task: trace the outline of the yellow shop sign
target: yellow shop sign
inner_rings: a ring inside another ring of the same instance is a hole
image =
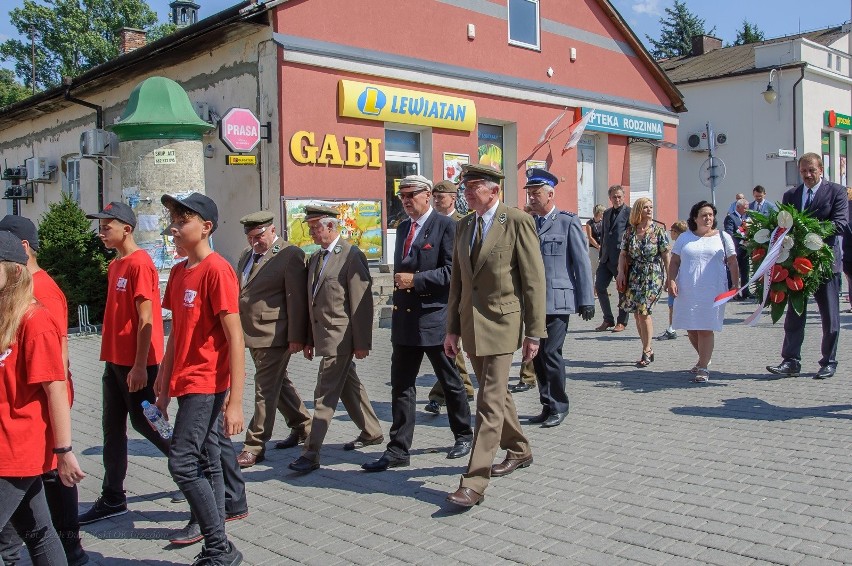
[[[380,148],[382,140],[378,138],[363,138],[352,136],[343,136],[343,146],[339,143],[337,137],[333,134],[326,134],[318,146],[315,133],[308,131],[297,131],[292,136],[290,142],[290,154],[296,162],[303,164],[338,165],[353,167],[365,167],[378,168],[382,166]]]
[[[340,79],[338,89],[339,116],[458,130],[473,131],[476,126],[476,108],[472,100],[429,93],[407,89],[376,85]]]

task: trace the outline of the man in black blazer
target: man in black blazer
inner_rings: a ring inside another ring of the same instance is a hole
[[[618,273],[618,263],[621,240],[628,224],[631,208],[624,204],[624,191],[620,185],[614,185],[609,188],[608,193],[612,206],[604,212],[602,223],[602,238],[599,263],[595,278],[595,288],[603,316],[603,323],[596,328],[597,332],[610,329],[614,332],[620,332],[625,330],[628,317],[627,312],[619,308],[617,322],[613,315],[607,288]]]
[[[399,195],[408,218],[399,225],[394,255],[394,285],[391,341],[393,345],[391,363],[392,411],[393,422],[386,451],[380,459],[361,465],[365,471],[376,472],[409,464],[409,454],[415,425],[416,379],[424,354],[428,357],[444,393],[450,427],[456,443],[446,458],[457,458],[467,455],[471,449],[473,434],[466,391],[453,359],[446,356],[443,347],[447,323],[447,307],[456,221],[436,212],[430,205],[432,182],[419,175],[404,177],[400,184]]]
[[[833,275],[813,293],[821,317],[823,334],[821,348],[820,370],[814,375],[814,379],[825,379],[834,376],[837,364],[836,355],[839,339],[839,294],[841,286],[841,240],[848,223],[848,202],[845,188],[835,183],[823,179],[823,164],[820,156],[814,153],[806,153],[799,160],[799,171],[804,183],[784,193],[781,204],[791,204],[800,210],[810,212],[816,219],[833,221],[836,229],[836,234],[826,239],[834,254]],[[784,324],[785,336],[782,347],[782,362],[777,366],[766,366],[769,373],[790,377],[798,376],[801,370],[801,348],[804,338],[806,310],[799,316],[789,304]]]

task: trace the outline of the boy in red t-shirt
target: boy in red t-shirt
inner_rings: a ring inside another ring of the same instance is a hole
[[[218,209],[210,198],[198,193],[192,193],[182,200],[165,194],[161,200],[171,215],[171,233],[176,245],[186,252],[188,259],[172,268],[162,305],[172,311],[172,328],[155,386],[158,407],[166,415],[170,397],[178,397],[178,407],[169,454],[169,470],[186,498],[204,536],[204,547],[198,559],[231,566],[242,563],[242,554],[229,542],[225,532],[225,499],[218,436],[219,414],[224,411],[224,433],[229,436],[241,433],[244,427],[242,400],[245,376],[245,355],[238,301],[238,282],[232,266],[211,248],[208,239],[218,225]],[[205,473],[199,478],[198,465]]]
[[[135,213],[128,205],[120,202],[111,202],[99,213],[86,216],[99,221],[99,237],[107,248],[116,250],[117,256],[108,266],[108,288],[104,315],[100,359],[106,363],[102,379],[102,412],[104,476],[101,495],[89,510],[80,515],[79,522],[85,524],[127,513],[124,485],[128,464],[127,431],[128,415],[134,429],[158,448],[164,455],[168,455],[169,441],[163,438],[151,427],[143,413],[141,405],[143,401],[155,402],[153,386],[163,351],[164,338],[159,288],[159,276],[150,256],[136,244],[133,233],[136,223]]]

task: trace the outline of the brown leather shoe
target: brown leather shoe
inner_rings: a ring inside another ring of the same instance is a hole
[[[240,468],[247,468],[251,467],[257,463],[261,462],[265,459],[263,455],[256,455],[247,451],[243,451],[238,455],[236,460]]]
[[[448,495],[446,499],[449,502],[462,507],[472,507],[481,503],[484,499],[484,495],[480,494],[469,488],[461,487],[453,493]]]
[[[623,332],[626,328],[627,327],[623,324],[619,323],[612,328],[612,332]]]
[[[353,450],[357,448],[362,448],[368,446],[382,444],[384,441],[384,437],[380,436],[374,439],[364,439],[359,436],[354,441],[348,442],[343,445],[343,449],[347,451]]]
[[[508,475],[519,468],[524,468],[530,466],[533,462],[533,455],[528,456],[523,458],[513,459],[506,458],[502,463],[493,465],[491,467],[491,477],[500,477]]]
[[[605,331],[615,326],[613,323],[609,323],[605,321],[595,328],[595,331],[600,332]]]
[[[292,429],[290,435],[282,441],[278,441],[275,445],[275,449],[286,449],[294,447],[306,441],[307,435],[303,429]]]

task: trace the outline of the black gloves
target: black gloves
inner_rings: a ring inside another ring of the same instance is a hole
[[[595,309],[594,305],[588,305],[584,306],[580,306],[579,313],[581,315],[582,319],[586,321],[590,320],[594,317],[595,313]]]

